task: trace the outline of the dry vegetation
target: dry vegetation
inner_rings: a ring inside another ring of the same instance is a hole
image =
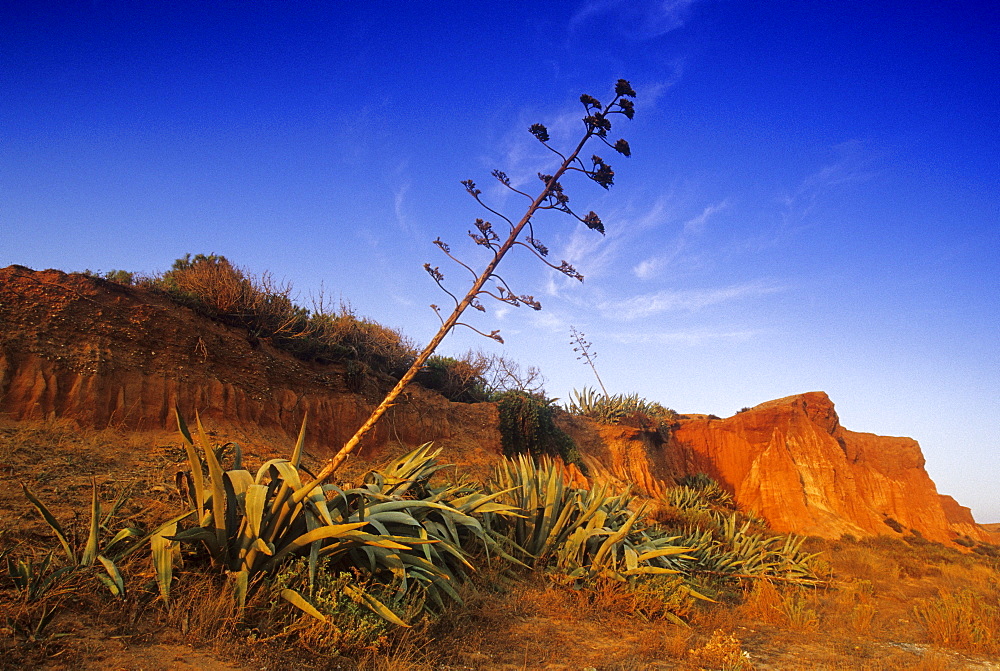
[[[185,467],[183,443],[172,436],[80,431],[64,425],[18,425],[0,426],[0,497],[8,513],[0,523],[3,578],[0,596],[0,643],[4,668],[167,668],[566,669],[940,669],[997,668],[1000,578],[994,559],[933,544],[886,539],[807,540],[801,553],[820,553],[813,568],[828,579],[811,586],[767,579],[669,574],[624,583],[609,573],[583,580],[560,567],[558,557],[531,572],[479,552],[469,557],[479,570],[458,587],[463,601],[425,612],[412,595],[392,606],[415,626],[405,629],[391,624],[344,595],[343,586],[362,579],[349,573],[327,573],[312,600],[331,617],[321,623],[267,589],[252,589],[242,610],[234,596],[235,582],[194,552],[177,567],[168,603],[162,599],[148,551],[137,551],[117,563],[126,589],[119,597],[98,577],[109,575],[100,564],[53,574],[69,565],[51,529],[24,496],[18,483],[27,484],[65,528],[71,545],[82,547],[87,536],[92,478],[96,478],[103,516],[124,489],[129,492],[106,532],[126,526],[149,528],[184,510],[185,503],[176,490],[174,474]],[[697,519],[709,529],[713,512],[678,508],[665,501],[658,516],[675,525]],[[308,569],[301,559],[285,565],[270,581],[302,589]],[[684,583],[716,600],[708,603],[678,588]],[[246,459],[258,464],[275,454],[249,450]],[[384,590],[375,593],[388,603],[393,596]],[[691,498],[678,492],[674,504]]]

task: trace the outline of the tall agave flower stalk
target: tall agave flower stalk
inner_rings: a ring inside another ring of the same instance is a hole
[[[317,475],[314,481],[295,494],[298,503],[311,489],[331,476],[348,457],[399,396],[448,334],[458,325],[464,325],[485,336],[503,342],[497,330],[487,334],[459,320],[468,307],[486,311],[479,300],[484,295],[514,306],[526,305],[535,310],[542,308],[532,295],[517,295],[497,272],[497,268],[506,255],[516,246],[524,247],[549,267],[582,282],[583,276],[565,260],[557,266],[547,260],[548,248],[535,237],[534,218],[539,212],[551,210],[569,214],[593,230],[604,233],[604,226],[597,214],[591,212],[582,217],[572,211],[560,180],[568,173],[580,172],[607,190],[613,184],[614,171],[602,158],[593,154],[589,160],[580,157],[584,149],[595,138],[623,156],[631,156],[627,140],[608,141],[608,134],[612,127],[611,117],[618,114],[632,120],[634,113],[634,91],[628,81],[621,79],[616,83],[614,98],[606,106],[590,95],[582,94],[580,101],[584,107],[584,134],[572,151],[564,154],[550,145],[548,129],[542,124],[533,124],[529,130],[536,139],[560,159],[560,163],[552,174],[538,174],[544,188],[535,196],[515,188],[505,173],[495,169],[492,176],[505,187],[528,200],[528,206],[523,215],[515,221],[483,202],[481,191],[472,180],[462,182],[468,193],[487,211],[503,220],[508,228],[506,238],[502,238],[490,222],[480,219],[475,222],[477,232],[470,231],[469,235],[476,244],[488,249],[491,255],[484,269],[478,272],[452,255],[450,247],[439,239],[434,241],[443,252],[473,276],[472,285],[461,299],[443,286],[444,274],[437,268],[425,263],[425,269],[455,303],[451,313],[445,318],[437,306],[432,306],[441,320],[441,327],[403,376],[351,438]],[[489,282],[496,283],[492,288],[486,288]]]

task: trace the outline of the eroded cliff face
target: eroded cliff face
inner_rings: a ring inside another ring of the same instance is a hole
[[[318,459],[329,455],[348,439],[383,395],[386,381],[367,379],[362,389],[348,389],[340,365],[307,363],[248,338],[246,332],[211,321],[155,293],[78,275],[13,266],[0,270],[0,416],[15,420],[56,418],[98,428],[110,426],[140,430],[175,430],[174,407],[190,418],[197,410],[209,426],[236,440],[293,439],[306,412],[309,417],[307,448]],[[775,530],[827,537],[918,532],[930,540],[949,542],[960,534],[990,543],[998,539],[974,522],[969,510],[938,494],[925,469],[919,446],[914,440],[853,432],[841,427],[832,402],[823,392],[813,392],[768,402],[726,419],[694,418],[681,421],[670,436],[629,426],[599,426],[585,419],[565,416],[559,422],[578,442],[592,477],[633,484],[639,491],[655,496],[686,474],[707,473],[729,489],[742,509],[757,511]],[[494,404],[457,404],[415,385],[364,442],[358,458],[361,462],[383,461],[385,454],[433,440],[446,449],[447,459],[478,475],[485,475],[502,452]],[[568,470],[582,484],[579,471]]]
[[[13,266],[0,270],[0,417],[16,420],[60,418],[93,428],[115,427],[137,430],[175,430],[174,406],[190,419],[196,410],[210,427],[240,440],[293,439],[308,412],[307,449],[320,458],[344,444],[384,394],[383,383],[369,379],[357,393],[347,388],[340,364],[307,364],[262,342],[251,342],[244,331],[216,323],[149,291],[53,270],[38,272]],[[488,404],[457,404],[414,385],[361,445],[360,458],[378,461],[386,447],[414,446],[431,440],[448,449],[449,460],[481,466],[501,453],[495,406]]]
[[[642,490],[655,495],[672,479],[699,473],[709,474],[730,491],[741,508],[757,512],[777,531],[836,538],[844,534],[864,536],[918,532],[927,539],[947,543],[962,535],[986,542],[997,542],[993,536],[974,522],[970,510],[939,494],[926,471],[919,445],[912,439],[853,432],[841,427],[833,404],[824,392],[811,392],[768,402],[726,419],[697,418],[681,420],[668,443],[661,442],[655,434],[628,427],[584,427],[580,421],[566,427],[582,444],[599,443],[587,452],[598,459],[595,469],[599,474],[637,483]]]
[[[676,456],[686,468],[707,472],[732,490],[739,505],[759,512],[776,530],[831,537],[847,533],[864,536],[892,532],[895,524],[906,530],[915,529],[929,539],[944,542],[950,541],[951,530],[935,486],[925,471],[919,447],[914,440],[851,432],[841,428],[832,403],[825,393],[815,392],[769,402],[725,420],[702,420],[683,423],[675,433]]]

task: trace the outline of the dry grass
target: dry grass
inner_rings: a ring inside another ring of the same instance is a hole
[[[722,669],[726,671],[748,671],[755,668],[748,653],[742,649],[740,640],[734,636],[721,630],[715,630],[708,641],[701,646],[690,650],[688,654],[688,660],[700,667],[707,667],[713,669]]]
[[[781,590],[772,582],[765,580],[758,580],[754,585],[743,604],[738,610],[746,619],[783,627],[794,631],[809,632],[818,630],[820,621],[817,609],[820,596],[817,591],[798,587]]]
[[[747,659],[773,669],[825,668],[858,671],[956,671],[969,666],[952,648],[967,656],[1000,655],[995,634],[1000,628],[1000,574],[988,558],[936,546],[880,541],[813,541],[809,551],[824,551],[836,575],[829,589],[803,590],[758,581],[744,593],[735,584],[715,585],[717,594],[732,593],[732,603],[670,602],[669,580],[629,589],[621,583],[597,582],[582,590],[560,585],[544,575],[508,573],[501,566],[483,567],[474,582],[462,587],[464,603],[408,630],[387,631],[374,647],[363,640],[353,643],[317,627],[263,590],[255,593],[245,613],[237,613],[227,578],[190,561],[178,576],[169,607],[158,598],[148,557],[136,555],[122,566],[129,591],[124,599],[113,598],[91,571],[72,572],[42,597],[29,602],[7,577],[3,560],[0,568],[0,668],[172,668],[165,649],[207,669],[274,668],[303,669],[340,668],[413,671],[476,669],[488,671],[553,668],[620,670],[723,668]],[[109,504],[116,492],[113,472],[140,485],[121,515],[137,525],[167,518],[176,505],[170,479],[183,455],[176,447],[158,443],[164,436],[124,435],[112,430],[88,433],[60,423],[0,425],[0,501],[11,513],[1,521],[0,549],[39,562],[57,543],[19,491],[18,480],[28,482],[68,527],[84,524],[91,475],[99,476],[102,503]],[[680,627],[664,619],[667,612],[684,617],[692,626]],[[49,611],[52,619],[39,631],[38,625]]]
[[[939,645],[988,653],[1000,652],[1000,609],[996,604],[996,599],[986,599],[983,594],[968,590],[963,590],[955,593],[943,593],[937,598],[920,600],[914,607],[914,615],[925,625],[929,640]]]

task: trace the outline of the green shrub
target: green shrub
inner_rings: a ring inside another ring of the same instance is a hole
[[[429,358],[414,380],[426,388],[439,392],[451,401],[470,403],[487,401],[490,397],[483,375],[483,367],[468,357],[460,359],[438,355],[434,355]]]
[[[397,331],[373,321],[358,317],[349,305],[342,304],[337,311],[331,312],[321,309],[310,314],[309,321],[310,334],[307,338],[286,344],[288,349],[299,358],[324,362],[336,361],[359,362],[369,373],[376,372],[398,378],[406,371],[415,359],[416,354],[413,343]]]
[[[539,457],[545,455],[561,457],[565,463],[573,463],[584,470],[582,458],[574,441],[554,423],[554,400],[548,399],[541,395],[517,391],[502,393],[498,398],[499,426],[501,434],[503,451],[508,456],[523,454]]]
[[[893,518],[889,516],[884,516],[883,523],[897,533],[903,533],[903,528],[901,524]]]
[[[309,311],[294,305],[290,297],[291,285],[277,283],[268,272],[256,277],[237,267],[222,255],[187,255],[174,262],[170,271],[153,281],[153,286],[166,292],[172,299],[228,324],[246,328],[254,337],[284,340],[304,337],[310,334]]]
[[[398,626],[371,610],[360,595],[367,595],[383,604],[401,621],[409,622],[419,617],[423,608],[422,596],[419,592],[400,590],[395,585],[378,583],[358,571],[338,571],[325,563],[320,565],[311,579],[308,560],[302,558],[285,564],[275,577],[272,587],[274,593],[279,594],[286,589],[309,596],[308,602],[322,618],[289,609],[283,600],[272,599],[272,618],[286,621],[285,631],[299,629],[299,641],[313,653],[354,657],[367,652],[377,652],[386,648],[391,631]]]

